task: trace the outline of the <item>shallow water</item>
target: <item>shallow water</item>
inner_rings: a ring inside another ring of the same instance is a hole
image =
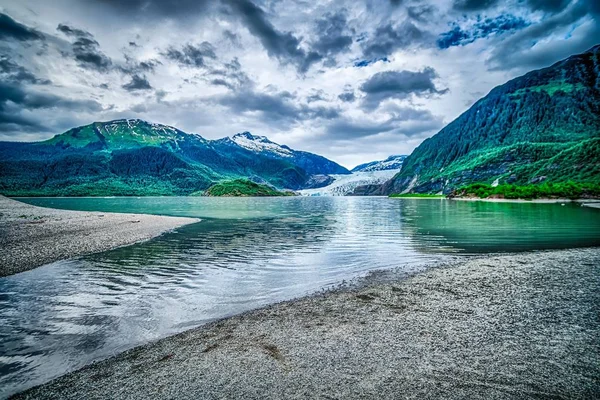
[[[0,397],[6,396],[131,347],[194,327],[212,320],[283,300],[301,296],[378,269],[400,267],[408,272],[425,263],[440,259],[451,253],[470,254],[490,252],[519,251],[600,245],[600,211],[572,205],[515,203],[496,203],[374,198],[188,198],[165,197],[161,198],[52,198],[20,199],[34,205],[80,210],[133,212],[200,217],[201,221],[147,242],[73,260],[54,263],[31,271],[0,279]]]

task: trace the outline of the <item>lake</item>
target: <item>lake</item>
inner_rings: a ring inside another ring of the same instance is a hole
[[[0,398],[44,382],[96,360],[108,357],[135,346],[201,325],[210,321],[276,302],[312,293],[378,269],[398,268],[409,273],[453,254],[473,255],[492,252],[512,252],[600,245],[600,210],[581,207],[576,204],[497,203],[452,201],[441,199],[399,199],[355,197],[217,198],[193,197],[153,197],[147,198],[28,198],[19,200],[38,206],[91,211],[139,213],[198,217],[203,220],[146,242],[72,260],[58,262],[0,280]]]

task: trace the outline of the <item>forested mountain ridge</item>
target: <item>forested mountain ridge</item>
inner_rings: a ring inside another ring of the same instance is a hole
[[[474,182],[523,184],[543,182],[563,182],[567,181],[600,183],[600,44],[582,54],[575,55],[546,68],[530,72],[495,88],[437,134],[423,142],[404,162],[401,172],[383,186],[385,194],[407,192],[448,192],[457,187]]]
[[[124,119],[106,122],[98,122],[71,129],[46,141],[31,143],[0,142],[0,194],[12,195],[185,195],[204,190],[219,181],[242,178],[268,184],[275,187],[295,190],[312,186],[315,181],[314,177],[331,169],[347,170],[327,159],[310,153],[289,151],[295,153],[309,154],[313,159],[323,161],[312,163],[310,172],[295,163],[295,158],[285,159],[274,157],[267,151],[255,152],[237,144],[230,139],[207,140],[198,135],[186,133],[173,127],[137,120]]]

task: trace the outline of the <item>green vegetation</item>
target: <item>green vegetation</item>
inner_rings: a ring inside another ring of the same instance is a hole
[[[568,83],[564,80],[560,80],[556,81],[552,81],[546,84],[537,86],[533,86],[521,89],[518,90],[511,94],[514,98],[518,99],[519,97],[528,93],[529,92],[545,92],[551,96],[560,91],[567,93],[570,93],[577,90],[581,90],[585,88],[581,83],[571,84],[573,83]]]
[[[71,147],[80,148],[93,146],[97,146],[106,149],[115,149],[150,146],[159,146],[163,144],[168,144],[174,141],[185,139],[186,134],[183,132],[171,127],[157,124],[151,124],[141,120],[134,119],[130,120],[125,119],[107,122],[97,122],[87,125],[74,128],[61,135],[58,135],[42,143],[49,145],[58,145],[64,147]]]
[[[550,67],[531,72],[497,87],[437,134],[423,142],[404,162],[402,170],[385,188],[386,193],[399,193],[408,190],[420,193],[449,193],[454,189],[475,183],[497,183],[525,186],[541,182],[564,183],[571,181],[580,184],[600,184],[600,91],[595,83],[600,79],[600,45],[585,53],[573,56]]]
[[[203,193],[195,193],[195,195],[202,194],[208,196],[249,197],[253,197],[257,196],[261,197],[266,196],[293,196],[294,194],[290,192],[284,192],[276,190],[266,185],[260,184],[244,179],[236,179],[236,180],[221,182],[215,184],[210,187]]]
[[[444,198],[447,196],[443,195],[434,194],[420,193],[406,193],[404,194],[392,194],[388,196],[391,198]]]
[[[571,182],[564,183],[546,183],[521,186],[508,184],[494,186],[481,183],[472,184],[455,190],[449,197],[464,197],[491,198],[520,199],[561,198],[574,199],[585,198],[600,197],[600,184],[596,184],[586,183],[582,184]]]
[[[139,120],[118,120],[107,122],[99,122],[72,129],[47,141],[34,143],[0,142],[0,194],[11,196],[127,196],[176,195],[183,196],[205,190],[215,182],[252,177],[257,177],[278,188],[300,189],[309,182],[311,175],[307,171],[311,168],[320,174],[320,168],[341,169],[346,169],[322,157],[308,153],[296,152],[299,157],[292,159],[278,159],[242,148],[229,140],[208,141],[197,135],[188,134],[171,127],[149,123]]]

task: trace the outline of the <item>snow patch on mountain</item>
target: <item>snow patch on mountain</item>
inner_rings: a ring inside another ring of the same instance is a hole
[[[382,161],[375,161],[363,164],[357,166],[350,171],[354,172],[363,172],[374,171],[393,170],[400,169],[403,163],[407,156],[405,155],[393,155]]]
[[[254,135],[248,132],[235,134],[231,140],[241,147],[254,152],[272,152],[284,157],[293,157],[293,151],[289,148],[270,141],[267,137]]]
[[[385,170],[363,171],[353,173],[349,175],[331,175],[335,180],[334,182],[327,186],[321,188],[300,190],[299,193],[304,196],[344,196],[353,192],[356,187],[369,184],[382,184],[390,179],[401,170],[399,169],[389,169]]]

